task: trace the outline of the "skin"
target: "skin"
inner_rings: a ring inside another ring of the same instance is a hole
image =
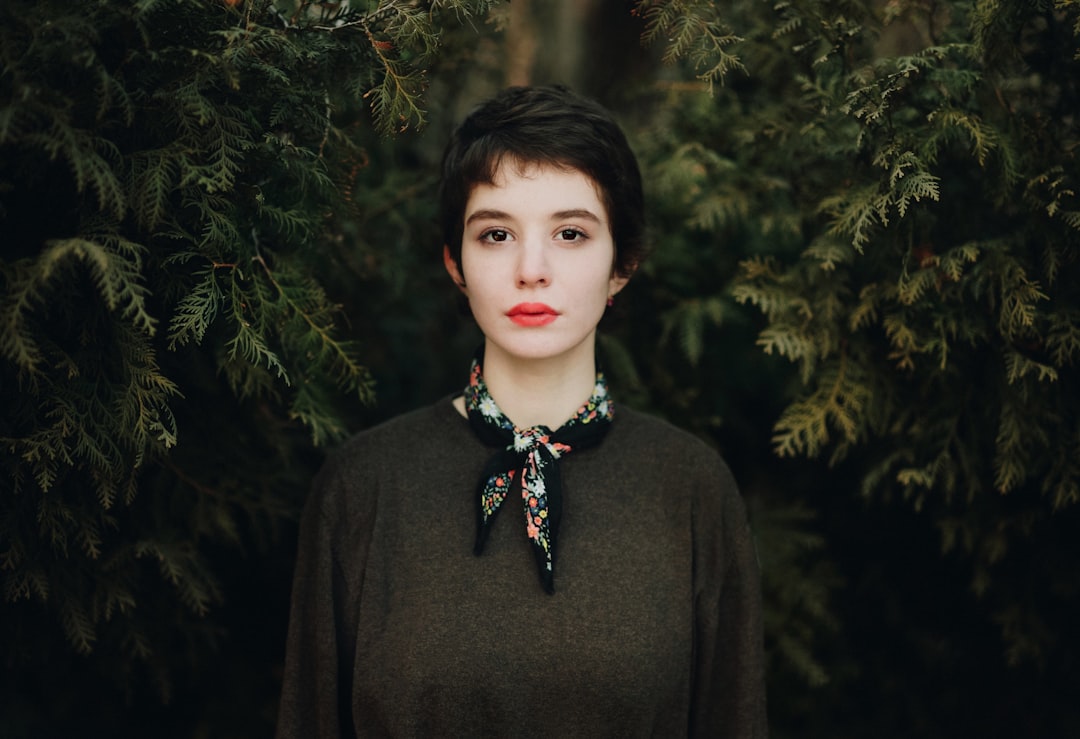
[[[567,420],[591,393],[595,380],[595,333],[608,301],[625,286],[629,278],[614,274],[615,249],[608,216],[595,183],[580,171],[503,161],[491,183],[475,186],[466,205],[460,267],[444,247],[444,263],[450,276],[468,298],[473,315],[485,337],[484,376],[495,402],[518,427],[542,424],[555,429]],[[544,320],[514,319],[514,308],[522,306],[549,306],[553,312]]]

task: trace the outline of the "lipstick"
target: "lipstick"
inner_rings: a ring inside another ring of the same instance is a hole
[[[552,322],[558,317],[558,313],[548,305],[541,303],[522,303],[515,306],[505,313],[516,325],[527,327],[536,327],[546,325]]]

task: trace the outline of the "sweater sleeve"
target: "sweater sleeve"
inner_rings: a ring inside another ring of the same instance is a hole
[[[731,473],[723,462],[719,462],[716,484],[699,497],[694,510],[695,652],[694,676],[689,735],[695,737],[722,737],[732,739],[759,739],[767,736],[765,697],[761,593],[757,558],[743,502]]]
[[[294,574],[282,691],[276,735],[278,739],[332,739],[355,736],[351,710],[352,678],[356,639],[356,617],[373,511],[357,510],[356,481],[351,480],[340,453],[330,460],[316,479],[302,515],[296,565]]]

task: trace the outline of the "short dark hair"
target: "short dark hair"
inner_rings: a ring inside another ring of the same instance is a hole
[[[598,103],[559,86],[509,87],[474,109],[453,133],[444,154],[439,197],[441,226],[444,242],[455,262],[460,266],[465,208],[474,186],[492,183],[502,161],[508,158],[524,165],[536,164],[580,171],[596,182],[610,223],[615,247],[615,273],[629,277],[645,254],[644,200],[639,166],[625,136],[610,112]]]

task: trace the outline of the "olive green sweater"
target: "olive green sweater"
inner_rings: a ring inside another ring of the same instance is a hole
[[[356,435],[338,450],[316,480],[302,520],[278,730],[279,738],[380,737],[764,737],[766,732],[759,576],[744,507],[728,467],[706,444],[664,422],[619,406],[604,444],[562,457],[563,514],[555,556],[555,595],[542,591],[518,501],[507,499],[481,556],[473,555],[477,476],[493,450],[480,444],[449,398]]]

